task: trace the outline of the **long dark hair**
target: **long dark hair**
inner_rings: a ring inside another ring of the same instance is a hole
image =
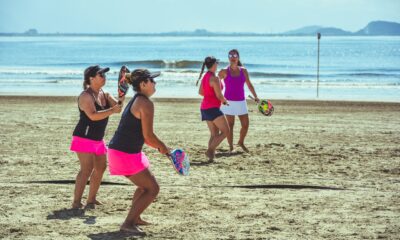
[[[196,86],[197,86],[199,81],[201,78],[204,71],[205,66],[205,62],[203,62],[200,74],[198,80],[197,79]]]
[[[213,68],[212,67],[216,62],[217,64],[219,60],[217,59],[213,56],[207,56],[204,60],[203,62],[201,71],[198,79],[196,83],[196,87],[197,86],[199,81],[201,78],[204,71],[205,67],[207,67],[207,69]]]
[[[238,55],[238,66],[243,66],[243,65],[240,60],[240,55],[237,49],[233,49],[229,51],[229,53],[234,52]]]

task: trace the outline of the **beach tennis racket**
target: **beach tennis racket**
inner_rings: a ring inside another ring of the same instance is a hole
[[[168,154],[166,154],[167,156],[171,161],[174,168],[177,172],[179,174],[185,176],[189,175],[189,172],[190,164],[188,155],[181,149],[175,149]]]
[[[125,73],[129,73],[130,72],[128,68],[126,66],[122,66],[119,73],[118,82],[118,94],[119,98],[120,98],[126,95],[128,91],[129,87],[125,80]],[[122,102],[119,99],[118,103],[120,106]]]
[[[258,104],[257,102],[257,107],[260,113],[266,116],[271,116],[273,114],[274,110],[274,108],[270,100],[260,100]],[[254,99],[250,94],[248,97],[255,101],[255,97]]]

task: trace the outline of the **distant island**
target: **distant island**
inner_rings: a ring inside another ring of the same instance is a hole
[[[391,22],[383,21],[374,21],[367,24],[369,25],[358,31],[354,32],[346,31],[342,29],[333,27],[311,26],[301,28],[283,33],[283,35],[294,35],[298,36],[311,35],[315,35],[320,32],[322,35],[333,36],[400,36],[400,23]]]
[[[22,33],[0,33],[0,36],[185,36],[189,37],[192,36],[207,37],[230,36],[312,36],[320,33],[324,36],[400,36],[400,23],[384,21],[372,21],[365,27],[355,32],[346,31],[342,29],[333,27],[313,26],[309,26],[281,33],[263,33],[241,32],[233,32],[229,33],[221,32],[211,32],[204,29],[198,29],[194,31],[179,31],[159,33],[39,33],[39,31],[35,29],[30,29]]]

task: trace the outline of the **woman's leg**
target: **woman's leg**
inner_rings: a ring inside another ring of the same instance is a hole
[[[244,140],[247,134],[249,127],[249,119],[248,114],[244,114],[246,115],[241,115],[240,114],[239,119],[241,123],[240,137],[238,143],[238,144],[245,152],[249,152],[249,150],[245,147],[244,142]]]
[[[145,192],[143,188],[139,187],[138,186],[134,193],[132,202],[132,206],[135,205],[136,200],[140,198],[141,195]],[[140,215],[137,223],[137,225],[149,225],[152,224],[148,222],[143,220],[143,218],[142,220]]]
[[[137,195],[137,199],[132,199],[134,200],[131,208],[121,228],[123,230],[133,228],[131,229],[135,229],[137,224],[138,224],[141,213],[150,205],[159,193],[159,186],[155,178],[147,168],[141,172],[137,174],[128,177],[130,181],[143,190],[143,193]]]
[[[106,159],[106,155],[97,155],[99,156],[95,156],[95,158],[93,162],[94,168],[93,172],[90,178],[90,187],[87,202],[88,206],[90,203],[94,208],[94,205],[101,205],[102,203],[96,200],[96,196],[102,180],[104,172],[105,172],[107,166]]]
[[[212,141],[214,137],[218,135],[219,134],[219,130],[212,122],[208,121],[207,120],[207,125],[210,131],[210,138],[208,144],[208,148],[209,148]]]
[[[219,130],[215,124],[211,121],[206,121],[210,132],[210,138],[208,144],[208,148],[205,154],[210,159],[208,160],[212,160],[214,158],[214,154],[210,147],[212,143],[214,138],[219,134]]]
[[[226,115],[226,119],[228,123],[229,128],[230,130],[227,136],[228,143],[229,145],[229,149],[231,153],[233,150],[233,133],[235,118],[235,116],[230,115]]]
[[[75,187],[74,194],[74,198],[72,206],[72,208],[80,208],[84,205],[81,202],[82,196],[86,185],[89,178],[92,173],[93,169],[93,164],[95,156],[94,154],[88,153],[79,153],[78,151],[77,155],[80,162],[80,170],[76,177]]]
[[[219,146],[219,145],[229,133],[230,130],[229,129],[228,123],[224,115],[223,115],[213,120],[213,122],[212,123],[218,128],[219,132],[213,139],[210,144],[209,151],[211,151],[213,154],[214,156],[216,148]],[[212,160],[214,159],[209,159]]]

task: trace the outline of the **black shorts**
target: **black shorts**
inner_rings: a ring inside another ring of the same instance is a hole
[[[212,121],[219,117],[220,116],[224,115],[220,109],[218,108],[211,108],[207,109],[201,109],[201,117],[202,121]]]

